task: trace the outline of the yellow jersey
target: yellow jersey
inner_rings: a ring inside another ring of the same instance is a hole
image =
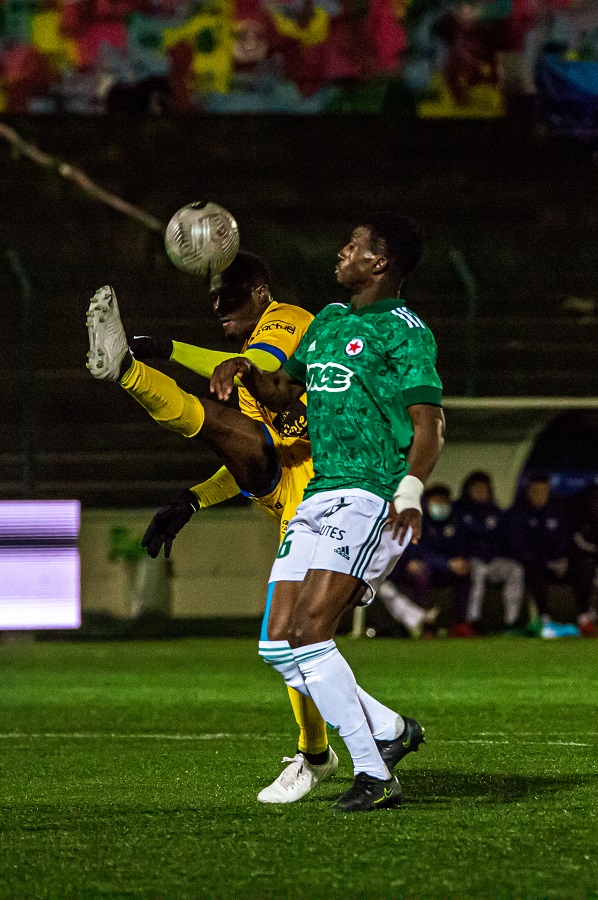
[[[252,350],[258,350],[269,353],[278,360],[281,367],[294,353],[314,317],[308,312],[298,306],[272,301],[263,313],[254,330],[243,346],[242,353]],[[263,406],[243,387],[239,387],[238,392],[240,410],[246,415],[265,424],[284,438],[307,438],[306,395],[290,408],[281,413],[276,413]]]

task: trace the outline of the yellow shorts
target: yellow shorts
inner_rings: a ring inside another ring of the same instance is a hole
[[[252,501],[262,508],[280,523],[280,541],[284,538],[289,523],[303,497],[304,490],[313,475],[310,441],[300,438],[283,438],[275,431],[264,425],[272,439],[281,467],[281,477],[276,487],[268,494],[262,497],[251,496]]]

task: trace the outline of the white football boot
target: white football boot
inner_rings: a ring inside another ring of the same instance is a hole
[[[284,757],[282,761],[289,763],[274,782],[260,792],[257,797],[258,801],[264,803],[292,803],[298,801],[312,791],[318,783],[334,776],[338,768],[338,757],[330,746],[328,761],[321,765],[311,765],[300,751],[292,758]]]
[[[90,349],[87,355],[89,360],[86,365],[95,379],[118,382],[122,362],[129,349],[125,332],[120,317],[116,296],[113,289],[109,285],[99,289],[91,300],[87,314],[87,323]]]

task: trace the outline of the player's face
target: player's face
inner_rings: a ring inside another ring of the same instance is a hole
[[[263,306],[259,299],[259,288],[248,293],[246,289],[232,283],[227,283],[223,278],[222,282],[213,281],[210,290],[210,298],[213,310],[220,322],[227,337],[246,339],[250,336],[263,312]]]
[[[338,283],[353,290],[369,283],[373,275],[373,268],[380,256],[373,251],[370,232],[368,228],[360,226],[354,230],[349,241],[338,254],[339,261],[335,270]]]

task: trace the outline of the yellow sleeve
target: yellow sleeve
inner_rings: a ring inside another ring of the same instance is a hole
[[[262,370],[270,372],[276,371],[295,351],[313,318],[311,314],[300,307],[282,303],[275,303],[263,315],[250,338],[248,344],[240,354],[207,349],[180,342],[174,340],[171,359],[203,377],[209,378],[217,366],[225,360],[241,356],[245,356]],[[236,378],[237,387],[242,383]]]
[[[217,366],[224,361],[240,356],[244,356],[264,371],[275,371],[282,365],[272,354],[259,349],[253,349],[240,353],[232,353],[212,350],[176,341],[173,341],[173,352],[170,358],[190,370],[204,377],[209,378]]]
[[[311,314],[300,307],[288,304],[276,303],[265,312],[248,342],[245,352],[255,351],[259,350],[271,355],[279,362],[277,368],[285,363],[289,357],[293,355],[313,318]]]
[[[241,492],[230,472],[224,466],[207,480],[189,489],[197,496],[200,505],[200,509],[207,508],[235,496]]]

